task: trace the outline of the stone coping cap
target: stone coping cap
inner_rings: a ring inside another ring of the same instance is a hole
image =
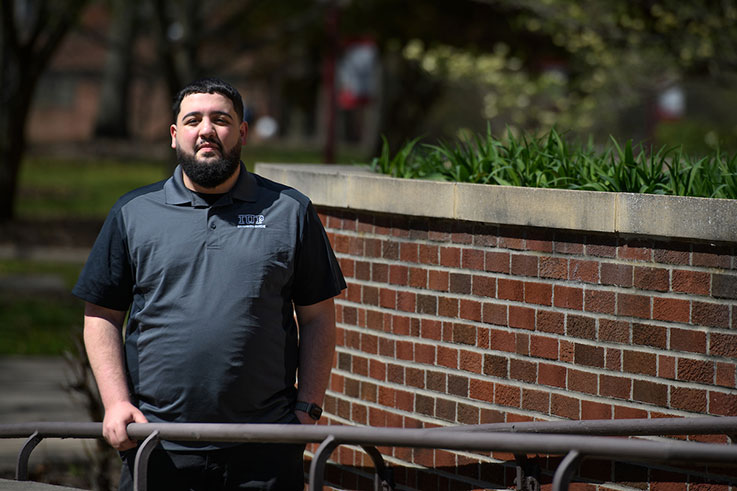
[[[414,216],[462,220],[519,226],[528,226],[582,231],[728,242],[737,242],[737,200],[535,188],[443,182],[394,178],[373,172],[366,166],[349,165],[257,163],[255,169],[257,174],[295,188],[310,197],[315,205]]]

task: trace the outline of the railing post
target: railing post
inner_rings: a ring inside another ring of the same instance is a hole
[[[158,444],[159,440],[159,430],[153,432],[146,438],[137,451],[134,463],[134,491],[147,491],[147,473],[149,456]]]
[[[28,481],[28,463],[31,453],[35,448],[43,439],[43,437],[39,436],[39,432],[35,431],[25,442],[18,455],[16,466],[16,481]]]
[[[561,462],[555,472],[552,487],[552,491],[567,491],[571,477],[576,470],[578,465],[582,459],[582,455],[576,450],[571,450]]]
[[[323,487],[325,467],[328,459],[336,447],[340,444],[333,435],[329,435],[321,444],[313,457],[310,467],[309,482],[309,491],[322,491]]]
[[[386,466],[384,459],[380,452],[373,446],[362,446],[363,450],[370,456],[376,469],[374,479],[374,491],[392,491],[394,488],[394,484],[392,470]]]

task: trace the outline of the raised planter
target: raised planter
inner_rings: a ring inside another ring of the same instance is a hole
[[[335,303],[338,328],[337,355],[325,406],[329,424],[416,427],[564,419],[607,419],[737,415],[737,201],[626,194],[519,188],[392,179],[358,167],[305,165],[258,164],[256,173],[292,186],[309,195],[318,208],[349,285]],[[391,449],[389,457],[407,488],[434,489],[456,480],[472,487],[513,486],[509,454],[471,455],[446,451]],[[734,472],[721,469],[658,470],[609,464],[582,468],[587,480],[637,488],[658,483],[683,489],[687,482],[737,483]],[[362,467],[368,458],[357,450],[335,455],[340,463]],[[727,443],[725,435],[709,440]]]

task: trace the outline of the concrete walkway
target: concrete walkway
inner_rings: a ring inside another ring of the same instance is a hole
[[[63,358],[53,357],[30,357],[6,356],[0,358],[0,423],[24,423],[42,421],[91,421],[80,401],[73,401],[71,394],[64,388],[69,371]],[[94,441],[73,439],[48,439],[41,442],[31,455],[29,465],[31,469],[37,465],[84,461],[86,457],[86,448],[94,449]],[[25,439],[0,439],[0,471],[7,472],[15,469],[17,455]]]

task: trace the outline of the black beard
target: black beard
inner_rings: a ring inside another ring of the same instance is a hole
[[[177,146],[176,151],[178,163],[181,165],[184,172],[191,181],[201,187],[209,189],[214,188],[221,184],[234,174],[240,164],[241,145],[237,144],[227,152],[219,159],[207,162],[202,162],[198,161],[194,154],[190,154],[183,151]]]

